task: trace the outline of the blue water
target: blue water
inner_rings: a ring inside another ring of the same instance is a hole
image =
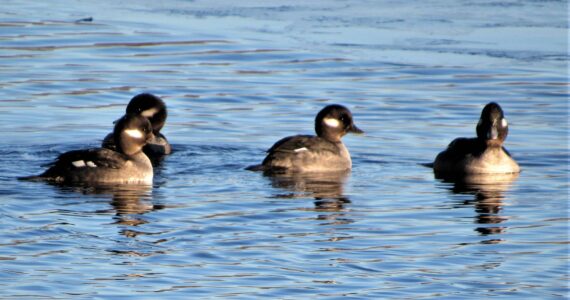
[[[47,3],[16,0],[4,3],[0,18],[0,122],[3,136],[0,146],[0,297],[4,299],[127,298],[323,298],[553,299],[568,298],[568,7],[565,1],[303,1],[110,1],[87,2],[70,0]],[[154,92],[166,101],[170,114],[163,132],[176,150],[157,167],[154,187],[64,188],[41,183],[17,181],[15,177],[36,174],[62,151],[98,146],[132,96],[141,92]],[[242,169],[263,159],[265,149],[284,136],[312,133],[314,115],[328,103],[340,103],[352,109],[356,124],[367,134],[343,139],[352,154],[354,168],[348,176],[270,178]],[[511,128],[505,145],[524,170],[518,177],[481,179],[468,186],[440,181],[425,166],[456,136],[473,136],[481,109],[489,101],[501,103]]]

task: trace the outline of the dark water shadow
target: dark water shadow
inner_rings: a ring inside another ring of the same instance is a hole
[[[462,201],[461,206],[473,206],[475,212],[474,221],[478,225],[474,230],[483,236],[487,236],[505,233],[507,227],[503,223],[509,220],[509,216],[502,215],[505,194],[520,174],[517,173],[513,174],[488,174],[466,175],[459,177],[446,177],[436,174],[435,177],[443,182],[452,184],[444,186],[453,194],[458,194],[473,195],[473,200],[468,200]],[[499,243],[503,241],[502,239],[491,239],[483,241],[483,243]]]

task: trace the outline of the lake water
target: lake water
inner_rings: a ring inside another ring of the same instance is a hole
[[[0,299],[124,298],[141,299],[233,298],[328,299],[384,298],[482,299],[486,298],[549,299],[568,298],[568,37],[566,1],[282,1],[110,1],[7,1],[0,15],[0,126],[3,132],[0,151]],[[36,174],[62,151],[98,146],[131,97],[140,92],[156,93],[166,101],[170,114],[163,132],[176,150],[157,167],[154,186],[83,189],[17,181],[15,177]],[[365,135],[344,137],[355,164],[347,176],[271,178],[242,169],[263,159],[265,149],[284,136],[313,133],[314,114],[331,102],[348,106]],[[506,146],[524,170],[517,178],[484,178],[471,185],[437,180],[426,166],[454,137],[473,136],[482,106],[491,101],[500,102],[511,125]]]

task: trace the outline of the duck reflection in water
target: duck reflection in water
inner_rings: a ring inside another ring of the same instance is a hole
[[[453,194],[466,194],[475,196],[473,200],[464,201],[462,205],[473,205],[475,212],[475,223],[488,226],[476,227],[474,230],[485,236],[504,233],[507,227],[498,225],[508,220],[509,216],[502,216],[501,213],[504,205],[503,200],[507,191],[518,176],[518,172],[509,174],[474,174],[457,177],[446,177],[436,174],[436,178],[451,184],[450,186],[446,186]],[[499,239],[483,241],[485,243],[497,243],[503,241]]]
[[[114,224],[134,226],[149,223],[140,217],[142,215],[152,211],[162,209],[163,205],[157,205],[152,203],[152,185],[126,185],[113,184],[81,185],[73,185],[54,184],[64,192],[68,193],[71,192],[80,193],[84,195],[99,196],[107,198],[111,196],[110,204],[113,210],[101,210],[97,212],[101,213],[114,212],[116,221]],[[126,235],[129,234],[122,232]]]
[[[279,194],[274,197],[278,198],[286,198],[309,197],[314,198],[315,210],[323,212],[341,212],[345,207],[345,205],[352,202],[344,194],[344,185],[350,175],[350,170],[345,171],[333,172],[285,173],[273,173],[265,172],[263,175],[269,178],[273,187],[287,190],[293,192],[286,194]],[[335,222],[346,223],[351,223],[351,220],[345,220],[342,214],[332,214],[328,215],[319,215],[318,219],[334,220]]]

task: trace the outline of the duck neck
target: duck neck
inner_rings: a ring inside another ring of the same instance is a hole
[[[139,145],[134,145],[120,141],[117,143],[117,147],[118,151],[126,155],[131,156],[135,156],[140,153],[142,153],[142,147]]]
[[[493,149],[502,149],[503,144],[503,140],[499,139],[479,139],[482,143],[484,145],[488,148]]]
[[[324,132],[318,136],[330,142],[335,143],[341,143],[341,137],[343,137],[337,134],[333,134]]]

